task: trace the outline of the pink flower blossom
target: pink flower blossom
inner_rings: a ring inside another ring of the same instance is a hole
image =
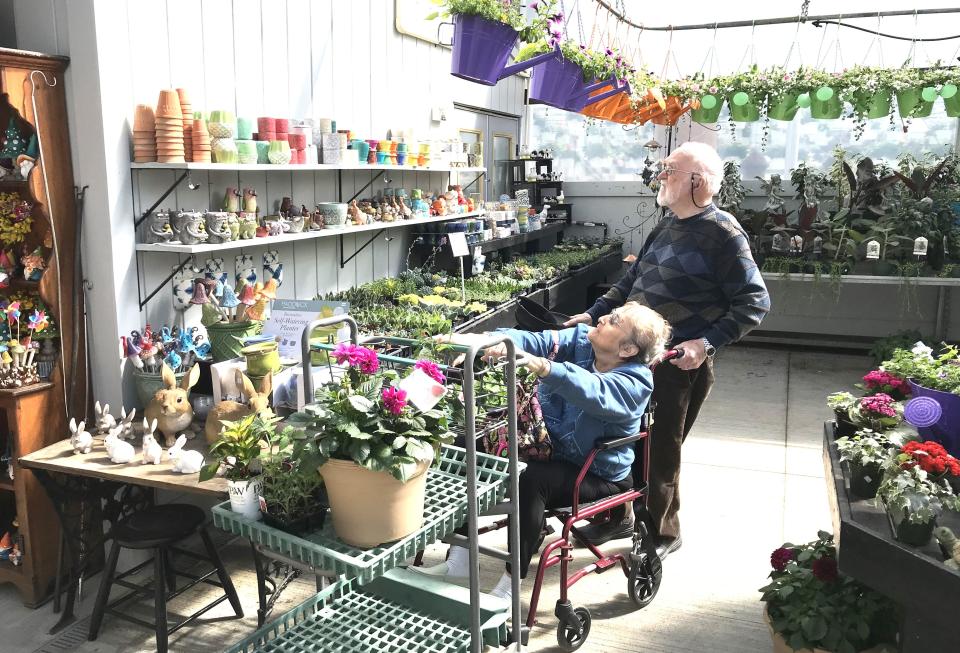
[[[712,86],[709,88],[709,92],[712,94],[716,94],[718,91],[719,90],[717,86]]]
[[[359,348],[360,350],[358,357],[358,368],[365,374],[374,374],[379,368],[379,360],[375,352],[372,350],[364,348]]]
[[[888,372],[877,370],[873,370],[863,377],[864,384],[868,390],[882,392],[890,395],[896,398],[903,398],[910,394],[910,388],[907,382],[903,379]]]
[[[394,387],[389,387],[382,390],[382,397],[385,408],[394,415],[401,415],[407,403],[407,393],[402,389]]]
[[[414,365],[415,369],[421,370],[437,382],[442,384],[446,380],[444,375],[437,364],[428,360],[420,360]]]
[[[883,417],[895,417],[897,413],[893,405],[895,402],[893,398],[883,392],[878,394],[861,398],[860,403],[861,410]]]
[[[351,344],[340,343],[333,352],[333,356],[337,363],[341,365],[345,364],[350,367],[357,367],[362,372],[366,374],[373,374],[379,369],[379,360],[375,351],[367,348],[361,347]]]
[[[340,343],[333,352],[333,356],[337,363],[341,365],[346,364],[349,366],[353,366],[357,364],[358,360],[357,353],[358,347],[352,344]]]

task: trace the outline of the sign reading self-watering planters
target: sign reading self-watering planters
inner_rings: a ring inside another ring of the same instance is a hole
[[[330,301],[306,301],[291,299],[278,299],[273,301],[271,316],[264,326],[264,334],[277,336],[279,341],[279,350],[281,357],[294,359],[301,363],[301,337],[304,329],[313,321],[320,318],[346,314],[350,303]],[[346,340],[349,336],[349,329],[344,325],[339,328],[335,326],[316,329],[313,335],[333,341]]]

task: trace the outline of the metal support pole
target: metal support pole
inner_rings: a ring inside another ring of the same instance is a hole
[[[139,308],[142,310],[147,303],[175,276],[179,273],[189,264],[193,261],[194,255],[191,254],[181,263],[151,292],[139,303]]]
[[[340,267],[341,269],[367,247],[387,229],[383,228],[376,232],[369,240],[356,250],[351,256],[344,260],[343,255],[343,234],[339,234],[340,244]]]
[[[301,346],[303,377],[303,381],[305,404],[309,404],[313,399],[314,391],[312,376],[310,338],[312,333],[316,328],[336,325],[346,322],[350,330],[350,339],[353,344],[358,344],[358,327],[355,320],[348,315],[336,315],[331,317],[314,320],[304,330],[301,336]]]
[[[161,195],[159,199],[138,218],[135,222],[135,227],[138,228],[162,202],[166,199],[187,176],[190,172],[184,171],[165,192]]]

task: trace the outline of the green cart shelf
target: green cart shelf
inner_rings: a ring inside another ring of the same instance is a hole
[[[394,543],[370,549],[361,549],[344,544],[335,536],[331,519],[327,519],[322,529],[299,537],[268,526],[262,522],[246,518],[230,510],[228,501],[212,507],[214,525],[224,530],[245,537],[269,550],[293,559],[356,581],[360,585],[365,584],[406,561],[428,545],[441,539],[465,523],[467,519],[466,478],[466,452],[462,448],[446,446],[441,449],[440,465],[428,471],[423,526],[414,533]],[[477,453],[477,493],[480,513],[484,512],[506,497],[509,459]]]
[[[270,652],[275,653],[390,653],[461,653],[469,650],[471,639],[468,627],[455,625],[416,609],[382,598],[360,588],[351,580],[338,582],[288,612],[229,649],[228,653]]]

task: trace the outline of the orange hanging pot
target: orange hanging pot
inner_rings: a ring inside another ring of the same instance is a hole
[[[671,126],[676,124],[682,115],[693,108],[693,103],[689,102],[684,105],[677,96],[669,96],[666,101],[666,106],[665,110],[651,119],[654,124]]]

